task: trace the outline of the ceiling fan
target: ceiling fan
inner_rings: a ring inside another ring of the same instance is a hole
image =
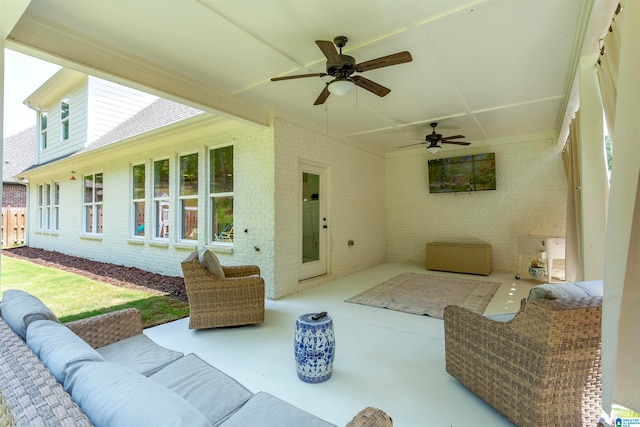
[[[447,137],[443,137],[442,134],[436,133],[436,127],[438,123],[434,122],[429,124],[433,129],[431,134],[426,135],[423,142],[402,146],[397,148],[403,148],[416,145],[425,144],[430,143],[426,148],[431,153],[436,153],[442,148],[439,144],[451,144],[462,145],[467,146],[471,144],[470,142],[458,141],[452,141],[455,139],[466,138],[462,135],[456,135]],[[412,139],[418,139],[417,137]]]
[[[344,36],[338,36],[332,41],[316,40],[315,42],[327,59],[325,73],[314,73],[271,78],[271,81],[276,81],[310,77],[319,77],[330,76],[335,79],[329,81],[314,103],[314,105],[324,104],[331,93],[340,96],[346,95],[358,86],[381,97],[387,95],[391,90],[379,84],[359,75],[351,75],[355,72],[362,72],[413,61],[411,55],[407,50],[402,52],[359,63],[351,56],[342,54],[342,49],[346,44],[348,39]],[[337,45],[339,52],[335,49]]]

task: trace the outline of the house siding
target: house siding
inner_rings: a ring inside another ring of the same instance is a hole
[[[40,110],[48,111],[47,148],[39,150],[38,163],[44,163],[59,158],[72,153],[84,147],[87,135],[87,116],[88,112],[86,79],[83,79],[81,83],[69,88],[66,93]],[[69,139],[64,142],[61,138],[61,112],[60,103],[65,97],[69,97]]]
[[[424,150],[397,154],[388,157],[386,182],[387,194],[386,209],[389,217],[386,225],[387,247],[387,261],[412,264],[425,264],[425,243],[439,241],[467,243],[489,243],[492,247],[492,270],[503,272],[519,272],[517,246],[517,237],[525,235],[565,236],[567,188],[562,166],[561,149],[550,140],[538,140],[466,149],[439,153],[438,158],[493,152],[496,158],[497,189],[493,191],[463,193],[429,194],[427,160],[435,157]]]
[[[152,95],[112,82],[100,79],[90,76],[88,82],[87,96],[90,113],[87,125],[87,144],[96,140],[145,108],[159,97]]]

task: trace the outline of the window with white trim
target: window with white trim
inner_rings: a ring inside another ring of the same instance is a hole
[[[154,161],[153,177],[154,191],[153,197],[154,205],[154,238],[169,238],[169,218],[170,198],[169,200],[170,190],[169,186],[170,176],[169,178],[170,166],[169,159]]]
[[[198,216],[198,153],[194,153],[180,156],[179,160],[180,168],[180,174],[179,197],[181,214],[180,218],[181,240],[197,240],[198,228],[197,230]]]
[[[233,243],[233,201],[234,195],[233,176],[234,172],[233,157],[233,145],[223,147],[214,148],[209,151],[209,203],[211,227],[211,234],[210,238],[211,242],[222,242]]]
[[[43,231],[57,231],[59,228],[59,185],[58,181],[53,183],[46,183],[38,185],[38,230]]]
[[[52,204],[51,205],[51,227],[53,231],[59,231],[59,216],[60,208],[59,210],[60,198],[59,194],[60,192],[60,185],[57,181],[52,184],[51,189],[52,192],[51,197]]]
[[[39,137],[40,141],[40,146],[42,150],[46,149],[47,148],[47,144],[48,118],[48,111],[44,111],[40,113],[40,133]]]
[[[88,234],[103,234],[103,173],[97,173],[92,175],[88,175],[84,177],[84,201],[83,205],[84,213],[84,232]]]
[[[61,117],[61,121],[60,125],[61,129],[61,141],[65,141],[69,139],[69,116],[70,102],[68,97],[62,100],[60,104]]]
[[[146,176],[146,169],[145,164],[132,165],[132,222],[132,235],[135,237],[141,237],[145,235],[145,214]]]

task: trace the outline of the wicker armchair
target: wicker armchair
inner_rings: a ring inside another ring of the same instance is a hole
[[[265,296],[264,281],[259,275],[260,271],[258,266],[242,266],[222,267],[226,278],[221,278],[209,272],[198,260],[198,252],[193,252],[181,263],[187,295],[190,307],[190,315],[189,328],[194,329],[233,326],[262,323],[264,319]]]
[[[519,426],[594,426],[598,423],[601,407],[601,315],[602,296],[571,300],[538,300],[526,302],[514,318],[506,323],[497,322],[457,306],[448,306],[444,313],[446,370],[466,387]]]

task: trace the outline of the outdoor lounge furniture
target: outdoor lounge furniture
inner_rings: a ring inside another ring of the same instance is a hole
[[[262,323],[264,319],[264,309],[265,299],[264,280],[259,276],[260,271],[259,267],[254,265],[225,267],[217,264],[216,268],[209,266],[209,270],[199,261],[199,251],[194,251],[181,263],[187,295],[190,307],[190,314],[189,329],[233,326]],[[201,259],[204,251],[200,251]],[[217,274],[210,272],[217,270]],[[210,252],[205,256],[211,256]]]
[[[194,354],[187,355],[158,345],[142,333],[141,313],[134,309],[121,310],[61,325],[54,314],[39,300],[23,291],[7,290],[2,295],[0,325],[0,425],[20,427],[91,427],[121,427],[125,426],[148,427],[175,426],[204,427],[330,427],[335,426],[265,392],[252,393],[234,379],[210,365]],[[366,408],[349,423],[349,427],[391,427],[391,420],[383,412],[374,408]]]
[[[526,301],[515,316],[507,322],[499,322],[457,306],[445,307],[444,316],[446,370],[467,388],[519,426],[596,426],[601,412],[601,318],[602,296],[577,299],[543,299]]]

